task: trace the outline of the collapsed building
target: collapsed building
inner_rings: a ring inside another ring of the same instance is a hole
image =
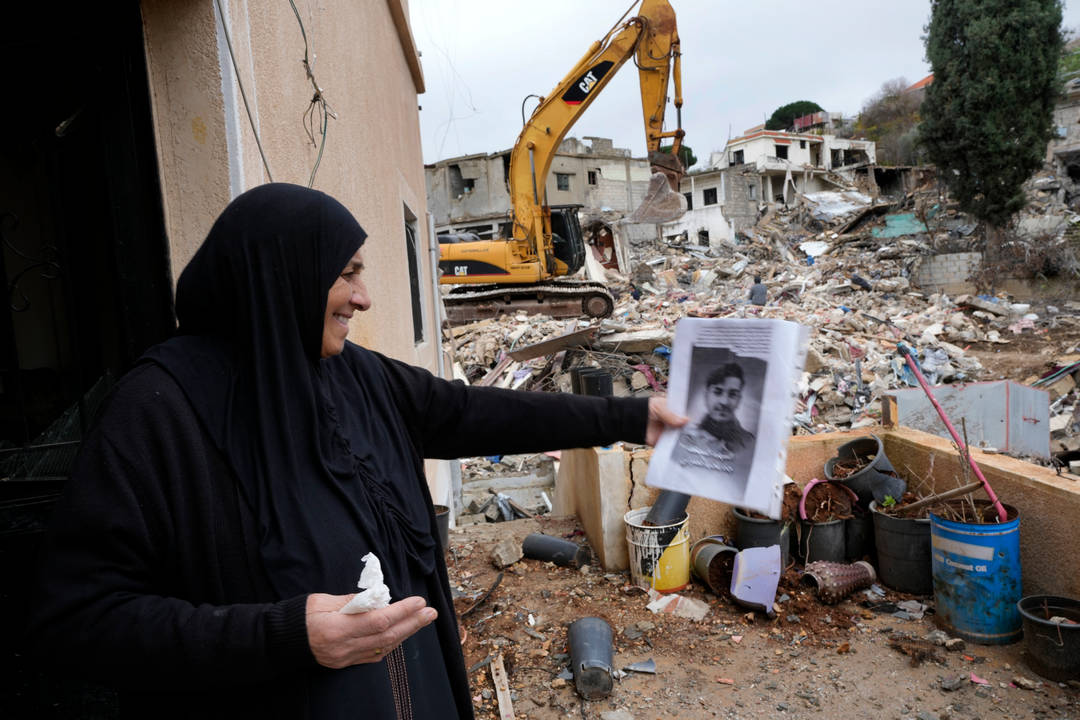
[[[760,218],[772,208],[790,206],[799,202],[799,196],[820,191],[862,189],[874,196],[878,191],[875,176],[876,151],[873,141],[843,138],[830,134],[772,131],[756,126],[728,142],[722,151],[712,153],[706,168],[683,179],[681,189],[687,199],[688,211],[681,220],[663,225],[662,233],[666,239],[684,235],[699,244],[708,245],[733,239],[735,235],[754,226]]]
[[[871,141],[841,138],[831,134],[776,132],[757,127],[730,141],[723,151],[712,153],[706,168],[682,178],[680,189],[687,202],[688,212],[679,220],[659,226],[629,222],[627,216],[641,204],[648,188],[650,168],[647,158],[634,158],[628,149],[614,147],[610,139],[594,137],[568,138],[561,144],[544,187],[549,205],[579,205],[582,228],[596,260],[605,268],[629,272],[633,254],[662,238],[686,237],[691,242],[706,246],[733,239],[736,234],[752,228],[770,209],[800,203],[799,196],[819,191],[863,189],[876,196],[875,144]],[[425,166],[429,205],[438,235],[471,233],[481,240],[511,236],[509,182],[510,149],[452,158]],[[817,130],[830,130],[832,125],[818,126]]]

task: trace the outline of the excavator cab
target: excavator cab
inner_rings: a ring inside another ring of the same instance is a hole
[[[551,207],[551,223],[553,250],[554,256],[568,266],[568,274],[574,274],[584,265],[586,249],[578,216],[578,210],[582,205],[560,205]]]

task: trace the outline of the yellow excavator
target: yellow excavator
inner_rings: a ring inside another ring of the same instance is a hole
[[[545,186],[554,155],[567,132],[628,59],[634,57],[638,71],[649,158],[654,174],[645,202],[631,217],[637,221],[664,222],[678,218],[686,208],[677,191],[684,170],[678,158],[684,132],[681,126],[681,60],[675,13],[668,0],[642,0],[636,15],[627,19],[633,5],[602,39],[595,42],[547,97],[541,98],[514,145],[510,158],[509,187],[512,206],[512,237],[489,240],[463,240],[456,235],[440,236],[440,283],[457,286],[443,297],[450,321],[461,322],[521,310],[560,317],[575,316],[606,317],[614,307],[612,295],[601,283],[566,279],[584,265],[586,249],[575,205],[548,207]],[[677,130],[663,131],[670,76],[674,75]],[[663,140],[671,139],[670,153],[659,151]],[[651,214],[647,205],[660,210]]]

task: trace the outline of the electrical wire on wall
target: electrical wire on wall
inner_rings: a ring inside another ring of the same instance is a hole
[[[308,187],[312,187],[324,153],[329,118],[337,118],[336,114],[329,105],[321,88],[314,77],[312,66],[314,59],[309,59],[309,46],[306,31],[294,0],[288,0],[299,24],[304,41],[304,57],[302,61],[306,74],[314,89],[314,93],[308,107],[303,116],[304,127],[313,146],[318,148],[316,159],[309,178]],[[320,135],[319,142],[315,137],[316,127]]]
[[[255,140],[258,149],[269,181],[273,183],[273,176],[261,143],[259,135],[244,88],[235,56],[232,43],[221,0],[215,0],[216,6],[232,64],[236,80]]]

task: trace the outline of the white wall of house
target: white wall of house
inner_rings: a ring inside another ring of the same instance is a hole
[[[733,238],[734,234],[731,224],[724,215],[723,209],[727,179],[722,171],[710,171],[683,177],[679,191],[691,197],[690,208],[678,221],[664,224],[661,228],[661,233],[665,238],[678,235],[685,231],[690,241],[697,244],[700,231],[707,231],[709,235],[709,245],[713,246]]]
[[[718,157],[714,153],[714,158],[718,161],[715,167],[721,168],[736,165],[736,153],[743,152],[742,164],[753,164],[762,169],[776,166],[776,160],[783,160],[779,157],[786,152],[788,165],[797,167],[812,164],[811,147],[816,144],[820,145],[823,139],[819,136],[803,135],[783,132],[761,131],[760,134],[732,140]]]
[[[832,170],[832,150],[864,151],[870,164],[876,162],[876,145],[873,141],[841,138],[831,135],[800,134],[775,131],[759,131],[752,135],[732,140],[722,153],[713,153],[711,157],[713,167],[720,168],[738,165],[736,153],[742,152],[742,164],[753,164],[760,170],[797,169],[807,165]],[[781,157],[785,152],[782,148],[786,148],[786,159]]]
[[[716,246],[723,242],[730,241],[734,235],[731,225],[724,215],[722,206],[718,204],[688,211],[684,215],[680,220],[664,224],[660,230],[665,239],[686,232],[690,242],[698,244],[700,231],[708,232],[709,246]]]

